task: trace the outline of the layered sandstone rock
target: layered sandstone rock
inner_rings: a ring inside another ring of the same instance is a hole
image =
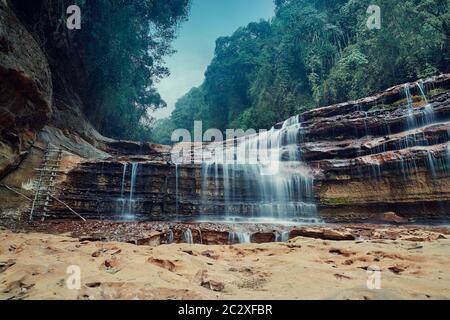
[[[296,146],[304,160],[304,164],[314,173],[315,197],[320,218],[330,221],[373,219],[386,212],[393,211],[401,217],[413,219],[447,218],[450,213],[449,141],[450,137],[450,76],[444,75],[426,80],[423,85],[426,97],[418,91],[418,83],[409,84],[411,101],[406,100],[405,85],[396,86],[373,97],[313,110],[298,116],[303,120],[297,132],[299,142]],[[168,148],[156,148],[151,145],[128,142],[115,142],[110,144],[111,159],[85,161],[69,172],[61,189],[61,198],[78,211],[89,218],[108,218],[161,219],[173,217],[192,219],[199,216],[220,215],[225,212],[223,169],[219,167],[219,172],[206,182],[201,164],[187,164],[176,166],[171,163]],[[257,177],[247,176],[244,181],[241,174],[237,174],[233,181],[233,193],[227,201],[235,203],[233,207],[242,216],[253,215],[251,199],[256,203],[258,196],[250,186]],[[54,217],[67,217],[66,210],[61,206],[54,209]],[[246,194],[246,203],[239,203],[241,194]],[[137,168],[133,179],[133,165]],[[287,150],[293,146],[286,145]]]
[[[52,109],[52,85],[50,72],[46,57],[35,40],[26,30],[5,2],[0,2],[0,129],[0,180],[25,157],[25,153],[35,141],[37,133],[41,130],[50,117]]]
[[[59,172],[58,197],[86,218],[131,219],[190,219],[227,213],[250,217],[261,208],[259,191],[252,187],[260,177],[237,170],[231,182],[224,179],[225,171],[223,166],[217,166],[215,174],[205,178],[204,168],[194,158],[186,164],[176,166],[172,163],[170,147],[143,142],[117,141],[101,136],[83,116],[84,104],[70,82],[61,75],[61,68],[52,64],[52,75],[44,54],[37,43],[4,2],[0,2],[0,150],[0,179],[2,184],[21,189],[31,198],[35,169],[41,165],[43,153],[49,144],[62,148],[64,157]],[[293,150],[302,157],[303,164],[291,172],[303,170],[314,176],[314,192],[309,192],[312,180],[305,180],[299,188],[308,205],[316,203],[319,217],[326,220],[371,219],[391,210],[401,218],[449,218],[450,211],[450,75],[442,75],[419,82],[396,86],[371,97],[312,110],[298,116],[299,123],[290,134],[294,137],[295,143],[282,145],[282,160],[289,161]],[[8,209],[27,204],[23,198],[1,189],[2,200],[0,211],[11,200]],[[54,206],[51,218],[77,218],[60,203]],[[272,239],[272,233],[255,233],[255,242]],[[274,128],[284,130],[282,123]],[[193,230],[194,239],[201,236]],[[215,242],[215,235],[208,241]]]

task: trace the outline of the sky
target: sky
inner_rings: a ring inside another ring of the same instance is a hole
[[[214,55],[215,41],[218,37],[229,36],[240,27],[254,21],[271,18],[274,14],[275,7],[272,0],[193,0],[188,21],[184,22],[181,26],[173,46],[177,53],[164,59],[171,73],[169,77],[162,80],[156,86],[162,97],[169,106],[151,114],[158,119],[169,117],[174,109],[176,101],[189,91],[193,87],[199,86],[203,81],[205,72]]]

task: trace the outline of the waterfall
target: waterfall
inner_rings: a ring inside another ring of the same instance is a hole
[[[433,178],[436,178],[436,172],[434,156],[432,152],[430,151],[428,151],[427,156],[428,163],[428,167],[431,173]]]
[[[251,243],[250,236],[249,234],[241,232],[230,232],[229,235],[229,243],[230,245],[235,244],[240,244]]]
[[[136,181],[137,176],[139,167],[139,163],[132,163],[131,180],[130,190],[129,199],[129,210],[128,215],[133,215],[134,203],[135,205],[134,193],[135,189]]]
[[[413,99],[411,93],[409,84],[404,84],[404,90],[407,103],[408,112],[407,121],[407,125],[408,129],[412,129],[431,124],[436,122],[434,111],[432,106],[427,99],[425,86],[422,80],[417,82],[417,86],[422,99],[425,103],[425,107],[423,109],[421,113],[421,118],[417,119],[415,113],[413,103]]]
[[[127,163],[126,162],[123,166],[122,182],[121,187],[121,198],[123,199],[124,197],[125,183],[127,167]]]
[[[126,200],[124,196],[126,179],[127,166],[127,162],[123,164],[123,169],[121,187],[121,195],[119,199],[118,200],[120,204],[120,211],[123,216],[124,213],[126,201]]]
[[[121,191],[120,198],[116,201],[120,204],[120,208],[117,206],[117,212],[120,213],[121,217],[125,219],[128,218],[133,218],[133,210],[135,206],[135,190],[136,182],[138,174],[139,167],[139,163],[132,163],[131,165],[130,180],[129,178],[130,184],[129,194],[126,194],[127,178],[128,169],[129,165],[126,163],[123,164],[123,168],[121,186]]]
[[[167,244],[172,244],[174,240],[174,234],[172,229],[169,229],[167,237]]]
[[[423,100],[425,101],[426,105],[424,109],[424,124],[430,124],[436,121],[435,120],[434,110],[431,105],[430,105],[426,96],[425,88],[424,84],[422,80],[419,80],[417,84]]]
[[[183,233],[183,239],[185,243],[192,244],[194,243],[193,238],[192,232],[191,229],[186,229]]]
[[[211,144],[208,148],[214,147],[214,154],[204,162],[202,172],[203,177],[202,190],[203,214],[214,214],[222,212],[226,216],[236,216],[259,217],[281,219],[299,219],[316,216],[317,212],[314,200],[314,179],[308,167],[303,164],[301,153],[297,146],[303,140],[301,118],[297,116],[287,120],[280,129],[273,128],[269,131],[262,132],[257,135],[242,137],[230,143],[224,147],[223,143]]]
[[[275,242],[287,242],[289,239],[289,231],[284,231],[282,232],[278,232],[276,233]]]
[[[406,98],[408,111],[407,122],[408,129],[412,129],[417,127],[417,122],[414,114],[413,101],[412,96],[410,90],[410,85],[405,83],[404,88],[405,96]]]

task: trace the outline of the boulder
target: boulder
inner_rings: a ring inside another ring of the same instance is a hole
[[[384,213],[377,215],[371,219],[371,222],[384,223],[392,223],[399,224],[408,222],[408,219],[399,216],[394,212],[388,212]]]

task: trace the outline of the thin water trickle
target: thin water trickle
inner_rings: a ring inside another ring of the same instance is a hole
[[[251,243],[250,234],[241,232],[230,232],[229,235],[229,244],[240,244]]]
[[[184,242],[188,244],[192,244],[194,243],[193,239],[193,235],[191,229],[186,229],[183,233],[183,238]]]
[[[447,148],[447,152],[446,167],[448,172],[450,172],[450,142],[449,142]],[[450,140],[450,128],[449,128],[447,133],[448,133],[449,140]]]
[[[123,219],[133,219],[134,217],[133,213],[136,201],[135,196],[136,182],[138,174],[139,163],[132,163],[131,166],[130,179],[129,177],[130,184],[130,188],[128,194],[126,194],[127,178],[129,164],[123,164],[123,168],[121,186],[121,191],[120,198],[116,199],[120,206],[117,210],[120,214]]]
[[[423,102],[424,100],[426,104],[423,112],[424,116],[424,120],[423,123],[424,125],[433,123],[436,121],[433,107],[430,104],[426,95],[426,90],[424,84],[422,80],[421,80],[417,83]]]
[[[132,163],[131,182],[130,188],[129,203],[129,210],[128,215],[133,215],[133,211],[135,203],[134,195],[135,191],[136,180],[138,172],[139,167],[139,163]]]
[[[413,101],[410,89],[410,85],[405,83],[404,88],[405,95],[407,102],[408,114],[407,119],[407,123],[408,129],[412,129],[417,127],[417,122],[414,114]]]
[[[174,234],[172,229],[169,229],[167,237],[167,244],[172,244],[174,240]]]
[[[121,187],[121,198],[123,198],[124,197],[125,183],[127,167],[127,163],[126,162],[123,166],[122,182]]]
[[[125,210],[125,208],[126,200],[124,195],[125,195],[126,174],[127,172],[127,163],[124,163],[123,165],[123,169],[121,187],[121,195],[119,199],[118,200],[120,204],[120,209],[121,215],[123,215]]]
[[[277,232],[276,235],[275,242],[280,242],[285,243],[283,242],[288,242],[289,238],[289,231],[285,231],[281,232]]]

